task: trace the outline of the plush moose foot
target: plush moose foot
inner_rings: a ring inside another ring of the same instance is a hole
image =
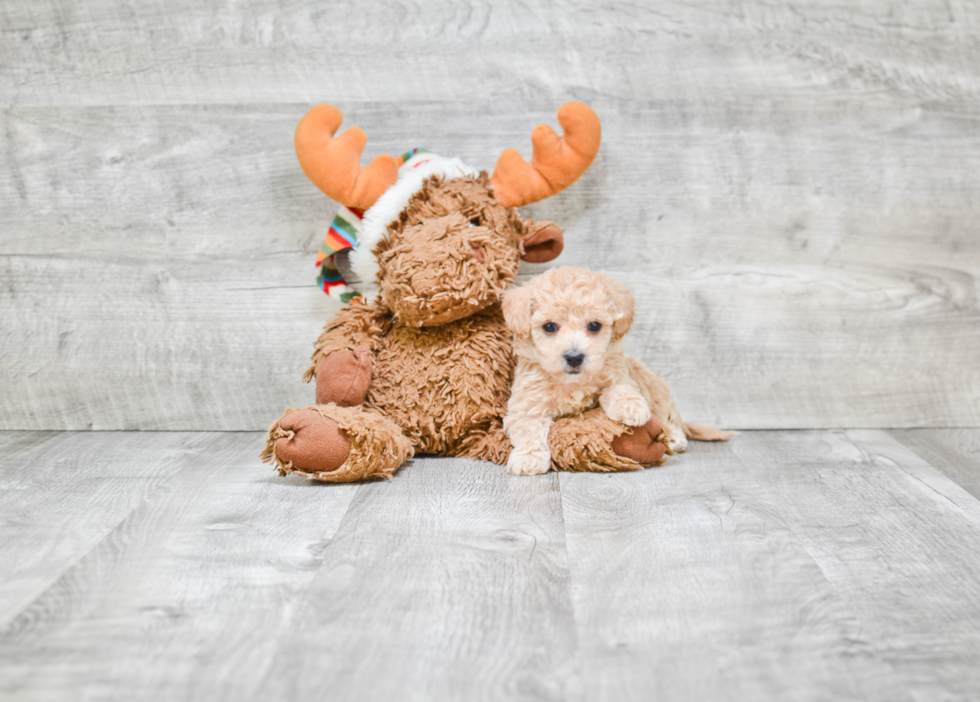
[[[367,394],[370,383],[372,371],[371,353],[367,346],[363,345],[353,350],[335,351],[324,358],[317,364],[315,372],[316,384],[316,402],[320,405],[333,403],[341,407],[352,407],[362,404]]]
[[[389,477],[405,460],[413,455],[412,445],[395,424],[379,413],[358,407],[346,408],[330,404],[296,410],[290,409],[270,428],[261,457],[279,468],[280,474],[295,473],[311,479],[328,482],[348,482],[374,477]]]
[[[653,465],[661,462],[668,450],[663,428],[658,420],[654,417],[641,426],[635,427],[631,433],[623,433],[612,440],[611,446],[613,451],[618,455],[632,460],[643,465]],[[673,447],[670,447],[670,454],[674,453]]]
[[[512,449],[511,441],[504,432],[501,419],[497,418],[485,426],[473,429],[460,443],[458,450],[454,455],[486,461],[500,465],[506,465]]]
[[[654,417],[641,426],[630,428],[609,418],[600,407],[576,416],[559,419],[553,424],[549,437],[553,463],[561,470],[606,472],[635,470],[661,463],[668,450],[658,420]]]
[[[277,424],[283,435],[276,439],[274,449],[276,458],[285,463],[289,464],[297,471],[303,471],[316,474],[333,472],[346,462],[350,453],[351,443],[336,421],[322,414],[315,407],[286,414]]]

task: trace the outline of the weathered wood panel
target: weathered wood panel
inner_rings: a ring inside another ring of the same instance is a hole
[[[0,690],[6,699],[108,698],[133,700],[174,699],[405,699],[571,699],[578,693],[576,643],[571,615],[557,476],[521,482],[499,467],[471,461],[417,460],[389,483],[323,486],[292,478],[267,478],[253,457],[258,437],[253,434],[208,434],[207,470],[195,464],[174,475],[167,485],[74,564],[0,634]],[[55,536],[38,531],[37,542],[47,545]]]
[[[293,477],[278,478],[255,458],[259,433],[0,433],[0,511],[5,539],[0,544],[0,695],[6,700],[322,699],[362,700],[550,699],[573,700],[971,700],[980,695],[980,501],[949,477],[884,431],[745,432],[728,444],[696,444],[661,468],[621,475],[567,474],[517,478],[490,464],[454,459],[415,459],[389,481],[362,485],[319,485]],[[960,430],[948,450],[973,451],[980,430]]]
[[[980,206],[972,196],[980,185],[980,135],[975,127],[980,101],[963,105],[964,115],[949,114],[939,105],[913,105],[887,97],[836,97],[824,99],[805,97],[729,103],[709,100],[591,100],[604,123],[603,145],[594,166],[566,192],[524,209],[530,216],[557,221],[568,229],[562,263],[637,270],[653,276],[717,265],[911,266],[980,271],[977,231]],[[315,252],[337,207],[303,176],[292,147],[293,129],[311,101],[280,105],[193,106],[130,106],[63,108],[12,107],[2,112],[5,179],[0,180],[0,254],[66,255],[143,262],[184,255],[215,258],[244,253]],[[531,128],[542,120],[554,124],[558,101],[392,104],[382,101],[346,106],[346,125],[360,124],[370,135],[365,157],[423,146],[490,170],[501,151],[513,145],[528,154]]]
[[[0,301],[10,331],[0,373],[0,421],[5,427],[30,428],[50,424],[99,429],[265,428],[286,407],[311,403],[313,390],[299,381],[324,318],[333,313],[331,303],[313,288],[289,284],[310,274],[309,255],[301,253],[259,257],[131,263],[44,257],[0,257],[0,273],[9,284]],[[733,427],[947,425],[980,420],[980,326],[972,299],[972,278],[940,270],[924,272],[884,270],[871,267],[844,269],[746,266],[740,269],[705,269],[662,279],[634,271],[611,271],[631,285],[646,306],[628,340],[628,349],[671,382],[687,418]]]
[[[0,696],[8,700],[117,699],[121,700],[204,699],[249,699],[259,681],[269,674],[274,653],[290,642],[282,637],[296,613],[295,604],[309,586],[358,486],[318,485],[296,478],[277,478],[254,457],[261,443],[258,434],[196,433],[180,453],[161,454],[157,460],[171,469],[167,481],[123,520],[87,544],[70,532],[87,532],[85,510],[104,509],[107,495],[90,490],[74,496],[76,506],[67,520],[50,500],[23,504],[21,550],[32,544],[37,552],[31,569],[48,575],[46,586],[0,633]],[[84,449],[99,444],[114,461],[129,454],[127,482],[135,488],[145,478],[140,443],[184,445],[188,439],[170,434],[124,434],[88,433],[65,436],[61,444]],[[100,472],[98,459],[85,450],[80,458],[93,483]],[[66,569],[57,553],[71,551],[74,557]],[[2,473],[7,481],[19,480],[11,464]],[[25,488],[34,482],[20,478]]]
[[[980,689],[980,590],[980,502],[883,432],[746,432],[727,445],[694,444],[692,451],[662,469],[612,476],[561,474],[562,501],[586,695],[588,699],[836,700],[971,699]]]
[[[604,142],[597,163],[574,188],[526,212],[567,226],[567,247],[560,263],[607,269],[637,289],[640,310],[630,349],[672,382],[687,416],[733,427],[968,426],[980,424],[980,315],[976,302],[980,216],[980,76],[980,3],[882,3],[586,5],[340,3],[144,4],[4,1],[0,12],[0,428],[262,429],[288,404],[306,403],[312,393],[297,382],[318,329],[334,308],[312,288],[314,253],[335,207],[304,179],[292,152],[292,130],[306,107],[330,99],[370,134],[367,155],[422,145],[489,168],[504,146],[528,147],[530,129],[568,98],[590,101],[604,120]]]
[[[208,443],[202,435],[130,433],[66,434],[48,432],[0,433],[0,569],[0,628],[6,628],[13,619],[50,587],[178,471],[187,458]]]
[[[896,430],[889,432],[894,438],[914,451],[933,466],[944,473],[960,486],[975,497],[980,498],[980,429],[918,429],[916,430]]]
[[[243,145],[230,147],[246,119],[235,109],[224,110],[196,135],[207,109],[169,109],[148,115],[149,125],[126,127],[125,110],[110,110],[71,121],[78,133],[60,132],[53,118],[34,111],[7,113],[23,136],[8,142],[21,163],[22,199],[15,182],[3,192],[6,214],[23,222],[4,231],[0,301],[5,328],[0,421],[8,428],[260,429],[286,405],[307,403],[311,392],[297,381],[319,327],[336,309],[311,286],[313,252],[332,209],[301,176],[287,139],[296,111],[286,108],[252,124],[261,136],[247,133]],[[628,177],[629,149],[616,136],[598,164],[572,191],[528,210],[568,225],[568,246],[560,262],[604,268],[628,282],[637,292],[640,310],[629,349],[672,382],[690,417],[736,427],[943,426],[980,423],[980,324],[974,279],[980,260],[967,212],[942,237],[921,228],[892,231],[885,219],[853,235],[827,223],[786,233],[743,222],[729,232],[728,212],[707,207],[671,228],[651,207],[631,208],[644,189]],[[65,152],[97,171],[110,133],[122,134],[121,144],[151,143],[145,153],[120,156],[128,165],[116,172],[72,179],[45,191],[71,163],[56,156]],[[916,194],[923,183],[921,171],[910,168],[902,188],[909,218],[925,207]],[[814,148],[831,149],[836,133],[822,134],[814,122]],[[629,121],[610,106],[615,135],[630,133]],[[507,142],[496,134],[480,137],[484,163],[493,161],[490,141]],[[936,141],[950,161],[961,144],[953,139]],[[458,125],[470,120],[460,108],[442,117]],[[265,140],[279,144],[275,153],[252,157]],[[767,149],[776,148],[776,139],[759,145],[759,170]],[[700,179],[723,186],[724,176],[715,172]],[[248,165],[256,160],[263,179],[253,180]],[[847,192],[836,192],[832,202],[846,208]],[[510,116],[511,133],[520,134],[522,120]],[[917,162],[925,169],[930,157],[923,146]],[[781,174],[765,174],[773,193]],[[951,197],[936,180],[932,195]],[[852,187],[870,199],[872,185]],[[376,122],[384,108],[374,107],[367,114]],[[723,118],[712,130],[720,136],[727,129]],[[393,142],[409,143],[403,126]],[[605,181],[628,183],[622,188],[602,187]],[[791,187],[780,212],[790,212]],[[648,130],[643,137],[652,148],[656,137]],[[867,171],[878,168],[869,150]]]
[[[14,104],[173,104],[314,101],[326,90],[339,102],[430,99],[457,101],[564,99],[570,90],[581,97],[608,96],[625,99],[683,99],[702,95],[739,101],[818,90],[830,94],[890,91],[917,99],[956,99],[980,95],[977,2],[970,0],[882,3],[875,0],[765,3],[712,1],[643,3],[601,2],[359,2],[303,0],[253,0],[244,4],[176,0],[165,5],[94,0],[81,4],[52,0],[6,0],[0,8],[0,93]]]
[[[258,689],[258,699],[415,700],[572,700],[580,698],[579,669],[557,475],[526,481],[516,479],[499,466],[466,460],[421,459],[399,471],[393,482],[367,485],[360,489],[332,543],[324,550],[324,564],[308,590],[290,628],[283,635],[270,674]]]
[[[1,274],[13,289],[16,303],[3,306],[6,320],[14,313],[19,343],[5,353],[1,374],[4,425],[21,427],[43,425],[53,416],[77,429],[174,429],[191,424],[200,429],[227,428],[266,428],[288,404],[304,406],[312,401],[312,388],[300,382],[324,317],[325,296],[305,287],[290,287],[289,282],[306,276],[312,267],[308,255],[278,254],[246,261],[237,256],[218,263],[212,259],[138,263],[103,261],[84,266],[69,258],[13,257],[3,260]]]

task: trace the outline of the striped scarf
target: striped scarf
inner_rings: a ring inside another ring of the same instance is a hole
[[[362,210],[341,206],[328,231],[317,255],[316,265],[318,269],[317,284],[326,294],[347,305],[357,298],[362,294],[349,285],[336,265],[335,256],[338,252],[358,246],[358,236],[364,214]],[[415,148],[396,158],[400,172],[410,169],[426,158],[426,149]]]

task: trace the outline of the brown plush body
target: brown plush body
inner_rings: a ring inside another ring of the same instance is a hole
[[[320,360],[319,374],[356,375],[358,364],[348,352],[373,347],[370,383],[361,406],[342,407],[319,395],[317,407],[288,411],[270,430],[265,457],[275,459],[282,473],[296,473],[318,480],[341,482],[389,475],[414,453],[475,458],[505,465],[512,447],[501,426],[513,377],[511,338],[497,304],[475,316],[432,329],[390,328],[390,311],[378,306],[345,308],[320,340],[328,348],[345,347]],[[551,433],[552,455],[559,469],[603,471],[632,470],[660,462],[666,450],[660,424],[634,429],[608,419],[601,410],[557,421]],[[334,422],[344,433],[362,438],[345,457],[329,450],[335,442],[323,441],[321,434],[336,435]],[[360,322],[367,312],[380,322],[374,335],[346,334],[342,322],[351,317]],[[341,365],[331,370],[332,358]]]
[[[500,462],[509,454],[509,443],[502,433],[501,420],[509,395],[513,371],[512,349],[499,304],[464,319],[435,327],[414,328],[403,325],[392,326],[377,341],[372,363],[372,381],[364,399],[364,408],[381,413],[398,426],[417,452],[443,456],[460,455]],[[374,307],[379,317],[390,320],[390,312],[382,307]]]
[[[526,183],[509,174],[521,169],[513,154],[501,159],[508,181],[482,173],[474,176],[426,178],[373,247],[379,293],[373,303],[345,307],[328,323],[318,341],[306,379],[317,378],[316,406],[288,411],[270,428],[263,457],[278,466],[281,473],[295,473],[318,480],[339,482],[388,476],[415,453],[469,457],[504,464],[512,448],[502,428],[514,370],[511,335],[504,322],[498,299],[513,282],[521,260],[549,261],[562,251],[562,232],[555,224],[521,219],[514,206],[551,194],[575,180],[576,173],[562,175],[560,166],[584,171],[598,147],[598,124],[588,107],[571,105],[559,113],[569,143],[554,136],[547,150],[552,160],[540,167],[533,164]],[[666,451],[661,425],[655,420],[636,428],[612,421],[600,410],[556,421],[550,436],[556,468],[571,470],[630,470],[657,463]],[[331,181],[323,188],[332,195],[356,188],[370,193],[356,172],[339,186]],[[524,200],[502,201],[496,191],[523,193]],[[335,131],[340,122],[330,111],[322,111],[325,118]],[[535,155],[541,139],[549,135],[535,131]],[[333,169],[322,177],[343,180]]]

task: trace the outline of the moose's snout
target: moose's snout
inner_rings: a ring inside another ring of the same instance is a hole
[[[569,367],[573,369],[578,369],[583,363],[585,359],[585,353],[574,351],[564,354],[564,360]]]
[[[404,324],[421,327],[447,324],[474,314],[498,301],[500,291],[512,282],[519,265],[519,250],[512,232],[507,229],[497,230],[485,225],[471,226],[470,219],[459,210],[446,208],[462,207],[468,200],[463,195],[477,188],[478,183],[462,180],[429,184],[425,192],[429,198],[409,208],[409,215],[403,215],[406,220],[394,223],[379,259],[381,269],[378,276],[383,300]]]

